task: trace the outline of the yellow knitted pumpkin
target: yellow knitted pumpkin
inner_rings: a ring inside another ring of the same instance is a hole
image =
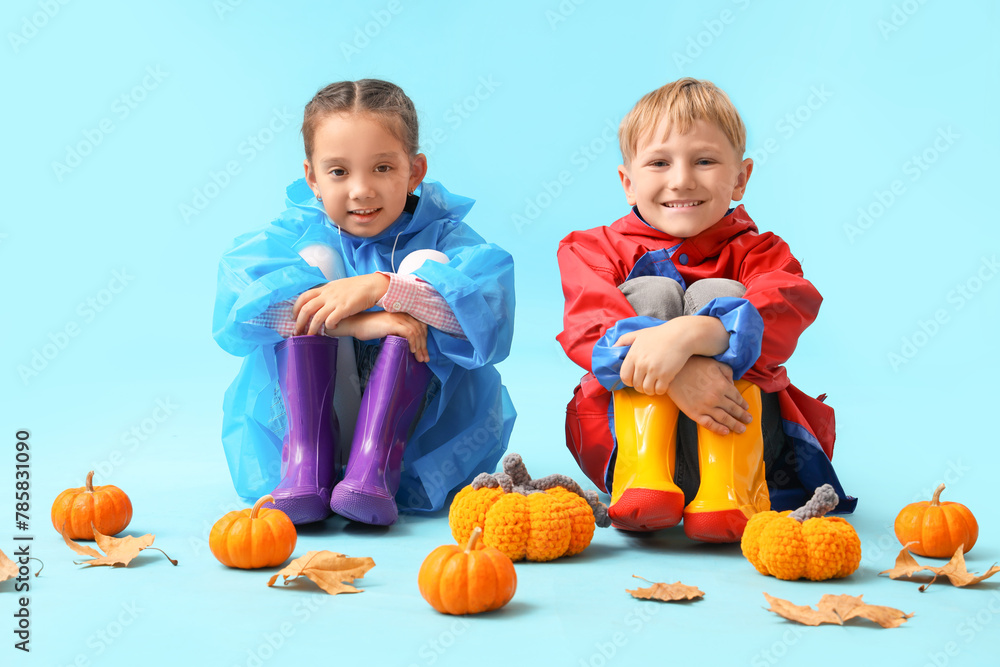
[[[476,527],[482,528],[484,544],[498,549],[513,561],[526,560],[542,562],[579,553],[589,545],[597,525],[608,526],[607,508],[597,501],[596,492],[582,490],[574,481],[563,475],[552,475],[536,480],[530,478],[519,455],[510,453],[503,461],[504,472],[493,475],[484,473],[456,494],[448,514],[453,536],[459,544],[465,543]]]
[[[846,577],[858,569],[861,557],[861,547],[859,538],[852,526],[843,518],[823,516],[837,505],[838,497],[831,485],[827,484],[816,489],[813,498],[803,507],[793,512],[780,512],[768,511],[755,514],[747,523],[741,542],[742,553],[760,573],[784,580],[796,580],[802,577],[815,581]]]

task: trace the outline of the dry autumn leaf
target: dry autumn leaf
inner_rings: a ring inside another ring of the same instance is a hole
[[[862,596],[834,595],[822,595],[816,610],[808,606],[799,606],[782,599],[770,596],[765,591],[764,595],[771,606],[768,610],[788,619],[805,625],[816,626],[823,624],[834,624],[841,625],[853,618],[865,618],[885,628],[896,628],[914,615],[906,614],[900,610],[885,606],[869,605],[863,602]]]
[[[150,548],[155,538],[151,533],[139,537],[127,536],[120,538],[103,535],[94,528],[95,540],[104,554],[88,546],[77,543],[63,533],[64,542],[74,551],[79,554],[94,557],[90,560],[81,563],[90,566],[127,566],[143,549]],[[177,561],[169,557],[160,549],[152,547],[164,554],[173,565],[177,566]]]
[[[287,585],[290,580],[304,575],[329,594],[352,593],[364,591],[349,585],[356,579],[364,577],[365,573],[376,565],[371,557],[349,557],[345,555],[325,550],[323,551],[310,551],[298,558],[270,578],[268,586],[274,585],[280,575],[284,578],[283,584]]]
[[[0,582],[16,577],[18,573],[18,566],[0,550]]]
[[[943,566],[937,567],[919,564],[908,551],[908,543],[900,552],[896,559],[894,568],[879,573],[880,575],[887,574],[892,579],[909,578],[918,573],[925,570],[932,572],[935,576],[930,581],[920,586],[919,591],[924,591],[940,576],[945,576],[955,587],[963,587],[976,584],[990,577],[1000,570],[1000,566],[994,565],[982,575],[977,575],[968,572],[964,556],[964,545],[960,545],[951,559]]]
[[[625,589],[634,597],[640,599],[648,599],[662,601],[674,601],[700,599],[705,594],[696,587],[683,584],[679,581],[672,584],[650,582],[642,577],[635,575],[631,575],[653,585],[646,588],[639,588],[635,590]]]

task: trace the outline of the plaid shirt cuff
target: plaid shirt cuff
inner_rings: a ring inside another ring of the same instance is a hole
[[[376,303],[387,312],[394,313],[403,312],[424,323],[445,333],[464,338],[463,332],[452,310],[443,297],[429,284],[412,275],[403,275],[380,272],[389,277],[390,283],[385,295]]]

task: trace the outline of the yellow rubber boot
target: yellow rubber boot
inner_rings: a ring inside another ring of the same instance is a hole
[[[696,496],[684,511],[684,532],[692,539],[708,542],[736,542],[741,539],[745,525],[753,514],[770,509],[769,495],[765,477],[761,423],[761,389],[746,380],[736,381],[736,387],[750,405],[749,413],[754,417],[742,435],[731,431],[727,436],[720,436],[702,427],[698,426],[698,453],[700,473],[700,485]]]
[[[682,518],[684,505],[683,492],[672,480],[675,462],[677,425],[679,410],[668,396],[646,396],[630,388],[613,391],[614,418],[617,443],[617,452],[613,478],[611,504],[607,512],[616,528],[633,531],[652,531],[677,525]]]

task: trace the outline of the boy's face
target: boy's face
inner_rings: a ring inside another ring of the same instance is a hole
[[[742,160],[720,127],[710,122],[698,119],[684,135],[673,131],[666,135],[667,123],[664,118],[653,131],[640,139],[631,165],[619,167],[619,173],[629,204],[637,207],[643,219],[653,227],[677,238],[689,238],[711,227],[725,215],[732,201],[742,200],[753,164],[751,159]]]
[[[426,157],[421,153],[411,159],[400,140],[375,119],[364,114],[332,114],[321,121],[315,131],[312,160],[304,160],[307,184],[320,199],[327,216],[348,233],[361,237],[373,237],[388,228],[400,215],[404,208],[407,194],[421,182],[426,172]]]

